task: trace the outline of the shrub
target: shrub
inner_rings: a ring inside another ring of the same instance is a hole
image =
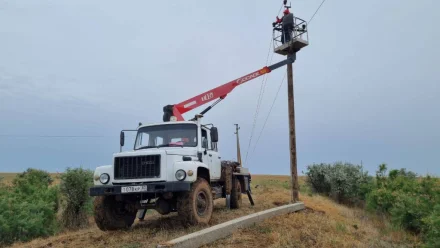
[[[318,193],[330,194],[331,190],[330,177],[331,165],[327,164],[312,164],[314,165],[310,165],[307,167],[307,171],[306,173],[307,177],[306,181],[309,186],[311,186],[314,191]]]
[[[16,186],[21,187],[25,187],[29,185],[35,186],[38,187],[47,187],[53,183],[53,179],[51,178],[50,174],[45,171],[31,168],[29,168],[24,172],[20,174],[19,174],[14,178],[13,183]]]
[[[92,171],[79,168],[72,169],[68,167],[67,172],[61,175],[61,180],[60,189],[63,196],[63,200],[62,223],[65,228],[72,229],[80,228],[88,225],[88,215],[92,208],[92,199],[89,195],[89,189],[93,183],[93,173]]]
[[[401,226],[405,229],[414,233],[420,233],[422,229],[422,218],[429,214],[430,210],[430,206],[421,201],[420,197],[415,195],[409,195],[402,192],[398,192],[394,203],[388,212],[391,216],[393,223],[397,225],[397,226]]]
[[[332,165],[328,164],[309,165],[307,173],[307,182],[312,188],[316,192],[325,194],[340,202],[352,204],[361,202],[366,199],[367,209],[390,217],[394,225],[402,227],[406,230],[421,235],[424,239],[427,247],[440,247],[440,180],[429,176],[423,177],[418,177],[416,173],[404,169],[396,170],[390,170],[387,174],[387,164],[381,164],[376,172],[376,176],[375,180],[362,171],[362,167],[346,163],[336,163]]]
[[[436,204],[433,209],[433,210],[430,215],[424,218],[423,220],[424,226],[424,230],[426,243],[428,247],[440,247],[440,204]]]
[[[59,208],[59,190],[57,186],[51,186],[53,180],[48,172],[41,170],[30,168],[24,172],[16,176],[13,180],[13,186],[16,197],[25,199],[29,199],[29,197],[36,195],[45,202],[54,203],[54,211],[57,212]]]
[[[440,184],[437,178],[433,178],[429,176],[420,178],[415,173],[402,169],[389,171],[388,176],[386,174],[387,168],[385,164],[381,164],[376,174],[376,184],[367,197],[367,203],[368,209],[385,214],[391,217],[394,224],[414,233],[421,234],[429,247],[439,247],[440,241],[439,235],[440,231]]]
[[[394,202],[395,202],[396,196],[391,190],[383,189],[384,188],[379,188],[371,191],[367,196],[367,208],[371,211],[375,211],[378,213],[388,213],[393,206]]]
[[[352,205],[355,204],[361,204],[365,198],[366,194],[371,190],[372,180],[367,173],[363,171],[362,166],[339,162],[332,165],[328,164],[319,164],[309,165],[306,172],[307,178],[307,182],[315,192],[325,194],[331,197],[336,201]]]
[[[18,240],[23,241],[27,241],[33,238],[50,235],[54,234],[57,230],[56,213],[58,205],[58,188],[51,186],[50,174],[41,170],[29,169],[21,174],[17,175],[13,182],[13,186],[0,185],[0,245],[7,245]]]

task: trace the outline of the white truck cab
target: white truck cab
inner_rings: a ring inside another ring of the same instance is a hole
[[[156,209],[161,215],[176,211],[182,216],[184,221],[191,224],[208,223],[211,217],[213,208],[213,200],[219,198],[226,198],[229,206],[237,209],[241,204],[241,194],[247,192],[249,196],[249,172],[236,162],[221,161],[217,147],[218,137],[218,129],[212,125],[202,125],[199,117],[194,121],[174,121],[155,124],[141,125],[135,130],[129,130],[137,132],[133,150],[113,154],[113,164],[97,167],[94,173],[94,186],[90,190],[90,195],[95,197],[95,220],[99,228],[103,230],[115,230],[131,226],[138,211],[138,218],[143,219],[147,209]],[[124,147],[125,139],[124,132],[121,132],[120,145]]]

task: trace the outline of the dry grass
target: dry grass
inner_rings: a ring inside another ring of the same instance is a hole
[[[10,184],[17,174],[18,173],[0,173],[0,178],[2,183],[3,182],[7,184]]]
[[[274,218],[249,228],[239,230],[230,237],[205,247],[355,247],[399,247],[412,246],[417,243],[417,238],[409,235],[402,231],[392,229],[386,220],[366,215],[363,211],[348,208],[337,204],[321,196],[311,196],[306,193],[301,195],[301,200],[305,202],[308,210]],[[144,222],[136,222],[130,231],[103,232],[98,229],[90,217],[91,226],[85,229],[73,232],[64,232],[52,237],[37,239],[27,243],[16,243],[11,247],[115,247],[126,248],[155,247],[159,243],[199,230],[205,227],[184,227],[178,220],[176,214],[162,216],[155,212],[147,215]],[[223,199],[216,200],[213,217],[210,225],[214,225],[245,215],[280,205],[289,203],[290,199],[289,189],[289,178],[285,176],[260,176],[254,175],[252,184],[254,200],[256,204],[253,208],[245,197],[242,209],[229,211],[225,209],[225,203]]]
[[[349,208],[334,202],[325,197],[317,195],[300,194],[300,200],[304,202],[307,210],[273,218],[251,227],[239,230],[230,237],[216,242],[206,247],[250,247],[254,248],[263,247],[413,247],[419,244],[418,238],[398,229],[393,228],[387,219],[369,215],[362,210]],[[265,186],[277,184],[272,180],[278,180],[281,186],[290,179],[288,177],[260,176],[253,181],[260,182],[267,201],[278,201],[285,202],[289,201],[289,190],[282,187],[275,188]],[[304,182],[304,177],[299,180]]]

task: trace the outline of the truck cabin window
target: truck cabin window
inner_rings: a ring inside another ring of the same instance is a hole
[[[205,129],[202,129],[202,148],[208,149],[211,150],[211,146],[208,141],[208,137],[207,132]]]
[[[137,135],[134,150],[152,148],[163,147],[197,147],[197,125],[193,124],[168,124],[166,125],[160,125],[143,127],[139,129]]]

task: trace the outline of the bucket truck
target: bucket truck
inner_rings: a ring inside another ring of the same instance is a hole
[[[136,218],[143,219],[147,209],[156,209],[162,216],[176,211],[184,222],[190,224],[209,223],[213,212],[214,199],[225,198],[227,206],[234,209],[240,208],[242,201],[242,194],[247,194],[252,205],[249,182],[249,171],[236,162],[222,161],[217,146],[219,139],[218,129],[211,124],[207,125],[202,124],[201,120],[204,115],[238,86],[261,76],[294,61],[296,56],[289,56],[285,60],[265,67],[179,103],[165,106],[162,123],[141,125],[134,130],[121,130],[120,141],[121,151],[113,155],[113,164],[97,167],[94,173],[94,186],[90,188],[89,195],[95,197],[94,204],[95,220],[98,227],[102,230],[116,230],[130,227]],[[126,131],[136,131],[136,138],[132,150],[122,152],[125,141],[125,135]],[[182,114],[211,102],[213,103],[190,120],[185,121]]]

